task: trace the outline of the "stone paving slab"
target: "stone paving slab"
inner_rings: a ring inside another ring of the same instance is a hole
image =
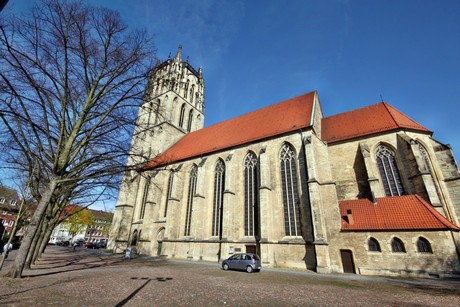
[[[89,250],[82,248],[73,253],[71,248],[55,246],[49,246],[43,256],[31,270],[24,271],[24,279],[0,278],[0,306],[207,306],[400,306],[460,306],[460,280],[424,279],[404,279],[364,276],[348,274],[333,275],[321,274],[299,270],[264,269],[259,273],[249,273],[234,271],[223,271],[218,263],[167,260],[149,257],[139,257],[132,259],[124,259],[123,255],[115,255],[99,250]],[[5,265],[9,266],[14,258],[14,251]]]

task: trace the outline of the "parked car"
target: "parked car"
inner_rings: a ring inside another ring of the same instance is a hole
[[[257,254],[247,253],[239,253],[233,255],[227,259],[222,262],[222,268],[225,270],[233,269],[238,270],[244,270],[249,273],[256,271],[260,271],[262,267],[260,258]]]
[[[95,244],[99,247],[96,248],[100,248],[105,249],[106,247],[106,242],[99,242]]]
[[[84,245],[86,248],[97,249],[100,247],[95,243],[90,242],[86,242]]]
[[[61,246],[65,246],[65,247],[69,246],[70,242],[67,240],[63,240],[65,241],[60,241],[56,243],[56,245]]]

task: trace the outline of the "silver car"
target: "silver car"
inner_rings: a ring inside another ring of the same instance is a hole
[[[249,273],[256,271],[260,271],[262,267],[261,263],[260,258],[257,254],[247,253],[239,253],[233,255],[227,259],[222,262],[222,268],[225,270],[233,269],[238,270],[244,270]]]

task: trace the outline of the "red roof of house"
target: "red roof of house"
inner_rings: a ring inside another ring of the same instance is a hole
[[[314,91],[246,114],[187,134],[165,152],[146,164],[145,169],[167,164],[237,146],[288,132],[305,128],[310,126],[316,92]]]
[[[432,132],[400,112],[387,103],[383,102],[369,106],[328,117],[322,119],[322,126],[321,135],[323,140],[329,143],[341,141],[357,137],[398,129],[408,129],[432,133]]]
[[[407,195],[405,196],[378,198],[376,205],[367,199],[361,199],[340,201],[339,206],[342,219],[342,231],[371,231],[394,230],[434,230],[445,229],[460,230],[460,228],[448,220],[433,208],[432,206],[417,195]]]

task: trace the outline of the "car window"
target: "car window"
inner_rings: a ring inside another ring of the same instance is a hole
[[[246,260],[251,260],[251,256],[249,255],[247,255],[245,256]]]
[[[238,256],[237,254],[232,256],[228,259],[231,260],[237,260],[239,255]]]

